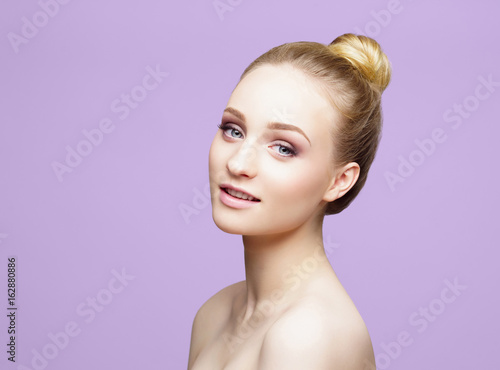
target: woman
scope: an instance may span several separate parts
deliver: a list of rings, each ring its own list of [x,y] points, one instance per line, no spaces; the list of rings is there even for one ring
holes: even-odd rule
[[[224,232],[243,235],[246,280],[228,286],[211,297],[197,312],[193,323],[188,370],[239,369],[375,370],[373,347],[365,323],[328,262],[323,246],[322,227],[324,216],[339,213],[349,205],[364,185],[379,142],[381,126],[381,94],[389,83],[391,71],[389,61],[376,41],[368,37],[344,34],[328,45],[312,42],[289,43],[271,49],[248,66],[231,95],[209,153],[209,171],[214,222]]]

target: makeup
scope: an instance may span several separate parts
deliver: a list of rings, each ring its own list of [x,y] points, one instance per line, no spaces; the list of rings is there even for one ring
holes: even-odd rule
[[[227,205],[228,207],[241,209],[250,207],[261,202],[261,201],[254,197],[243,191],[238,191],[241,189],[235,189],[231,187],[225,186],[220,186],[220,196],[219,198],[223,204]],[[242,196],[247,198],[249,199],[243,199]]]

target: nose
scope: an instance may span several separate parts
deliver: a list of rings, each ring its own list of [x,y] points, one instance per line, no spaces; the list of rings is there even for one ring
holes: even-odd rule
[[[226,166],[230,173],[240,176],[246,176],[251,178],[255,176],[257,168],[256,163],[257,151],[255,146],[248,142],[241,145],[238,149],[229,159]]]

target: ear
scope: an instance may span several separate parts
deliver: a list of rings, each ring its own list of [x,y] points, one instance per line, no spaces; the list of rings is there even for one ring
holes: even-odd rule
[[[359,176],[360,168],[358,164],[354,162],[350,162],[341,168],[335,171],[332,180],[328,189],[324,196],[323,201],[331,202],[343,196],[353,187],[357,180]]]

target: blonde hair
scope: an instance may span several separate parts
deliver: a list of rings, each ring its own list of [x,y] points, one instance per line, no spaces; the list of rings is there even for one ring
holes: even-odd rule
[[[325,215],[335,214],[340,212],[348,206],[364,186],[380,140],[382,124],[381,97],[391,78],[391,67],[388,59],[378,43],[369,37],[348,33],[338,37],[328,45],[305,41],[288,43],[272,48],[252,62],[241,75],[240,81],[251,71],[263,65],[291,65],[313,78],[326,93],[334,109],[341,113],[343,119],[331,127],[331,132],[334,148],[332,159],[334,167],[340,167],[350,162],[356,162],[360,167],[360,174],[354,186],[342,197],[328,204],[325,209]]]

